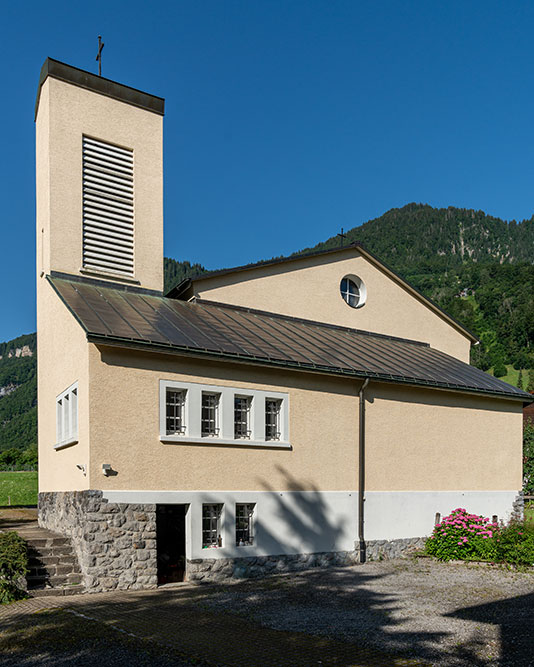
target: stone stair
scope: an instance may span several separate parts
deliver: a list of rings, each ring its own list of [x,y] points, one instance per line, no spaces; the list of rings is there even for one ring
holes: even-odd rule
[[[2,530],[15,530],[28,544],[29,571],[26,577],[28,593],[33,597],[48,595],[70,595],[83,592],[82,577],[77,559],[71,544],[70,539],[38,526],[37,522],[15,522],[11,525],[2,522]]]

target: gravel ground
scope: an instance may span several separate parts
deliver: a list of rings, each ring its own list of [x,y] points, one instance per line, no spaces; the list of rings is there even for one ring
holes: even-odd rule
[[[364,566],[309,572],[265,579],[206,591],[200,602],[209,609],[241,614],[266,627],[319,635],[378,648],[394,654],[406,655],[435,665],[458,666],[476,665],[521,666],[534,665],[534,572],[509,571],[504,568],[452,563],[447,564],[425,559],[368,563]]]

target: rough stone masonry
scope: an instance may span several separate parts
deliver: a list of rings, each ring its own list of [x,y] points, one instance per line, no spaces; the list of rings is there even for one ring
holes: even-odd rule
[[[149,589],[157,587],[156,504],[127,504],[109,503],[103,496],[102,491],[75,491],[71,492],[45,492],[39,494],[39,525],[69,537],[79,562],[85,588],[89,592],[99,592],[117,589]],[[359,563],[359,550],[351,551],[308,554],[263,556],[244,558],[196,559],[187,561],[187,579],[191,581],[216,581],[260,577],[267,575],[300,571],[316,567],[349,566]],[[398,557],[424,545],[424,538],[409,538],[389,541],[384,540],[367,542],[367,556],[369,560],[383,560]]]
[[[148,589],[157,587],[156,506],[152,504],[113,504],[102,498],[102,491],[76,491],[72,492],[47,492],[39,494],[39,524],[53,531],[70,537],[79,562],[84,584],[88,591],[97,592],[119,589]]]

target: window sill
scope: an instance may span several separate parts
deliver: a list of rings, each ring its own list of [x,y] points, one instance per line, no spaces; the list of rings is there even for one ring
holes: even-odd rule
[[[78,439],[76,438],[72,438],[72,439],[55,444],[54,447],[55,450],[59,450],[76,444],[78,443]]]
[[[162,443],[167,444],[192,444],[197,445],[220,446],[248,447],[257,448],[292,449],[290,442],[276,441],[261,441],[241,439],[228,439],[213,437],[197,437],[164,435],[159,438]]]

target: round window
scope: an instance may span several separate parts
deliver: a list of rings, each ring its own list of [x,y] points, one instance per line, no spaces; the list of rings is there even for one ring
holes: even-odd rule
[[[343,299],[350,307],[357,308],[363,306],[366,299],[366,291],[365,286],[361,280],[356,276],[350,275],[351,276],[346,276],[341,280],[340,287],[340,292]]]

